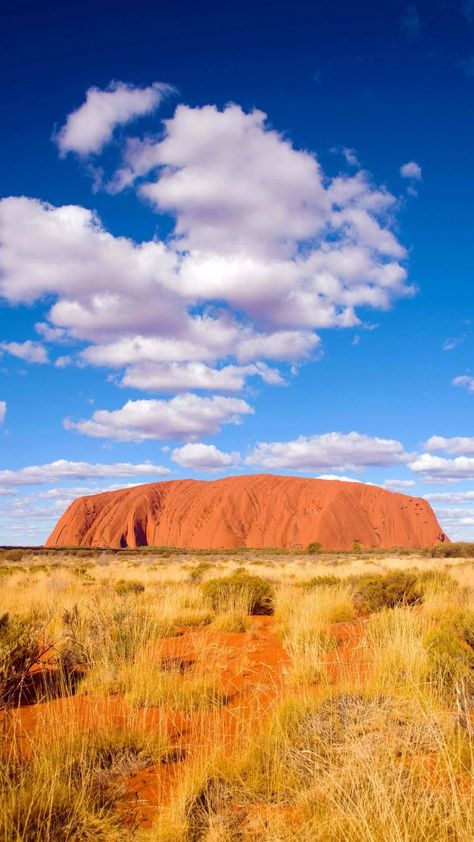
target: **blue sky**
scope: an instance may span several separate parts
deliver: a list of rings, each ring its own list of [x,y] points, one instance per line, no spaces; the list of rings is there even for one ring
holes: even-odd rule
[[[0,543],[41,543],[70,500],[78,494],[154,480],[260,472],[350,478],[429,498],[450,538],[474,539],[473,199],[474,57],[474,1],[462,0],[421,2],[180,4],[84,2],[79,7],[18,1],[4,4],[0,29],[0,77],[2,81],[2,152],[0,158]]]

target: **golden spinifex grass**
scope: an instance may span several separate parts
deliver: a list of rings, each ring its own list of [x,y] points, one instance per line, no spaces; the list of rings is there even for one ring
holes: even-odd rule
[[[54,842],[78,840],[157,842],[256,842],[260,840],[316,842],[412,842],[467,842],[474,838],[473,768],[474,704],[474,566],[465,560],[380,555],[319,557],[179,554],[149,554],[89,556],[86,561],[67,555],[41,560],[29,555],[1,567],[0,612],[0,689],[40,648],[56,681],[36,682],[27,674],[32,696],[2,694],[0,766],[0,842]]]

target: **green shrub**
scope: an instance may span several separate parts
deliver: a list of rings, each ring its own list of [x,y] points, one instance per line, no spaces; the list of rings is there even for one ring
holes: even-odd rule
[[[435,558],[474,558],[474,542],[442,542],[426,549],[426,551],[429,556]]]
[[[358,541],[354,541],[353,544],[352,551],[355,553],[360,553],[361,551],[361,543]]]
[[[308,544],[307,551],[308,554],[316,554],[320,553],[322,549],[322,545],[320,541],[316,541]]]
[[[416,574],[399,571],[392,571],[384,575],[366,574],[350,579],[353,592],[354,603],[365,610],[371,612],[378,611],[384,608],[391,608],[402,605],[411,605],[421,601],[423,597]]]
[[[116,593],[120,596],[126,596],[132,594],[137,595],[143,593],[145,589],[145,585],[138,580],[132,580],[134,579],[127,580],[121,579],[116,582],[114,589]]]
[[[268,615],[273,613],[274,589],[268,581],[261,577],[248,574],[244,568],[239,568],[230,575],[223,578],[211,579],[202,585],[203,593],[215,611],[222,612],[232,611],[239,608],[244,608],[251,615]]]

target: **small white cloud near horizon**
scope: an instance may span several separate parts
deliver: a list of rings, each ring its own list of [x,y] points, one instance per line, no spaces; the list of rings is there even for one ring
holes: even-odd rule
[[[240,454],[237,452],[227,453],[220,450],[213,444],[195,443],[188,443],[182,447],[174,449],[171,455],[171,459],[182,467],[189,468],[196,470],[220,471],[226,468],[235,466],[240,460]]]
[[[0,487],[6,487],[43,484],[65,480],[71,480],[111,477],[122,477],[152,475],[165,476],[172,472],[168,468],[150,463],[117,463],[107,464],[69,461],[64,459],[60,459],[51,463],[40,465],[29,466],[15,470],[6,469],[0,471]]]
[[[353,483],[370,484],[372,483],[366,483],[361,480],[352,477],[348,477],[343,475],[329,474],[320,474],[315,477],[315,479],[325,480],[332,481],[336,480],[342,482]]]
[[[387,479],[383,481],[383,486],[389,490],[402,492],[414,486],[416,481],[412,480]]]
[[[410,161],[401,166],[400,170],[400,174],[402,178],[407,179],[411,179],[417,181],[422,181],[422,171],[421,167],[418,163],[414,161]]]
[[[87,89],[85,102],[67,116],[65,124],[54,137],[62,157],[71,151],[81,156],[99,153],[111,139],[114,131],[117,126],[126,124],[137,118],[151,113],[158,108],[165,95],[173,90],[171,86],[157,82],[145,87],[140,87],[114,80],[104,91],[94,86]]]
[[[359,471],[366,467],[391,465],[408,462],[409,456],[399,441],[367,436],[354,432],[347,434],[333,432],[311,436],[301,436],[290,442],[259,442],[244,462],[249,465],[260,465],[266,468],[276,468],[315,471],[327,469],[332,472],[345,471]]]
[[[46,349],[41,343],[30,340],[22,342],[0,342],[0,352],[6,353],[12,356],[25,361],[37,364],[44,364],[49,362],[48,354]]]
[[[5,420],[6,416],[7,409],[7,405],[6,401],[2,400],[0,400],[0,424],[3,424]]]

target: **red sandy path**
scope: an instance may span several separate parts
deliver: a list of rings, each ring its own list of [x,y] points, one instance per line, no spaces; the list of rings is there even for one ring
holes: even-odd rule
[[[256,730],[281,695],[290,660],[276,632],[275,621],[270,617],[251,617],[252,627],[250,633],[232,633],[214,632],[206,628],[187,628],[182,636],[161,641],[157,646],[157,662],[192,662],[209,653],[210,645],[222,659],[222,664],[212,661],[212,668],[229,700],[227,704],[207,712],[198,712],[187,716],[157,708],[132,709],[121,697],[100,697],[72,696],[10,710],[6,716],[7,734],[16,751],[27,756],[41,740],[103,728],[142,727],[151,733],[161,733],[176,751],[176,761],[150,767],[126,778],[126,795],[118,806],[127,824],[144,827],[151,826],[161,807],[169,802],[176,786],[194,761],[219,747],[235,748],[248,742],[249,730]],[[345,679],[361,679],[365,671],[361,656],[360,639],[364,623],[340,623],[332,628],[339,646],[327,654],[328,677],[332,684]]]

